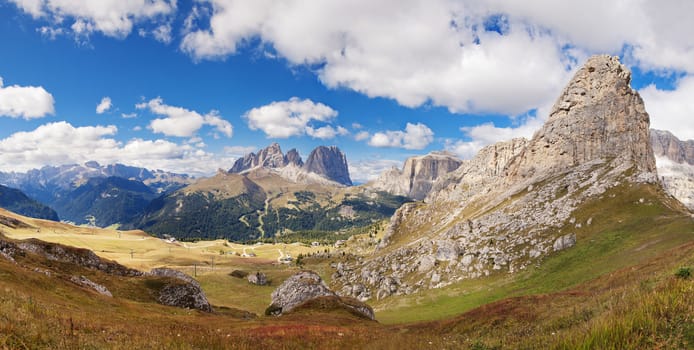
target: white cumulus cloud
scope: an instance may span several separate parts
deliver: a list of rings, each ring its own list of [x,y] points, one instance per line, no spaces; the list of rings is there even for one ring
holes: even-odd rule
[[[97,106],[96,109],[96,113],[98,114],[102,114],[111,109],[112,105],[112,101],[110,97],[103,97],[100,102]]]
[[[522,1],[491,0],[482,2],[471,0],[388,0],[320,1],[316,2],[295,0],[277,1],[210,0],[196,3],[188,18],[180,48],[196,60],[219,59],[235,53],[258,38],[268,57],[284,58],[292,65],[309,65],[315,68],[320,80],[329,88],[348,88],[372,97],[392,98],[402,105],[412,107],[429,104],[447,107],[453,112],[519,115],[552,101],[575,69],[588,55],[596,53],[626,54],[626,61],[648,70],[676,70],[694,73],[694,22],[690,17],[694,10],[694,2],[689,0],[605,1],[534,0]]]
[[[394,167],[398,168],[402,167],[403,162],[398,160],[382,159],[365,159],[349,163],[350,176],[354,183],[365,183],[372,180],[375,180],[381,173]]]
[[[147,102],[143,102],[136,105],[136,109],[148,109],[151,113],[165,117],[155,119],[150,122],[149,127],[154,133],[161,133],[168,136],[186,137],[190,137],[194,135],[201,129],[203,125],[208,125],[212,126],[227,137],[231,137],[233,133],[233,126],[226,120],[220,116],[218,111],[213,110],[204,115],[197,112],[180,107],[165,104],[161,97],[157,97]]]
[[[414,124],[408,122],[404,131],[397,130],[395,131],[390,130],[382,132],[377,132],[372,135],[368,142],[369,146],[380,147],[385,147],[402,148],[412,150],[421,150],[428,146],[434,139],[434,132],[424,124],[420,123]]]
[[[645,106],[649,114],[652,128],[670,131],[679,138],[685,140],[694,138],[694,75],[688,75],[680,79],[677,83],[674,90],[660,90],[654,85],[650,85],[644,88],[639,91],[644,100]]]
[[[17,132],[0,141],[0,171],[25,171],[46,165],[79,164],[92,160],[105,164],[121,163],[153,169],[162,169],[199,176],[212,174],[219,168],[228,168],[233,161],[232,157],[210,153],[194,145],[174,143],[166,140],[148,140],[137,138],[122,142],[115,139],[118,129],[115,125],[76,127],[64,121],[42,125],[31,131]]]
[[[533,136],[534,132],[538,130],[544,125],[545,118],[530,116],[520,121],[518,125],[506,127],[496,127],[492,122],[469,127],[463,127],[460,129],[466,136],[467,140],[452,140],[450,139],[445,141],[445,149],[464,159],[468,159],[474,157],[481,148],[494,143],[502,141],[507,141],[512,139],[521,137],[529,139]],[[542,112],[537,113],[544,113],[544,108]]]
[[[250,130],[262,130],[269,138],[287,138],[293,136],[297,136],[308,135],[315,138],[326,139],[334,138],[339,135],[345,135],[349,133],[344,127],[327,125],[317,127],[313,122],[330,123],[339,113],[325,104],[313,102],[309,99],[302,100],[296,97],[293,97],[286,101],[276,101],[263,106],[254,108],[246,112],[243,117],[247,120]]]
[[[176,0],[101,0],[97,1],[83,0],[9,0],[19,8],[33,17],[47,20],[52,25],[48,27],[43,27],[42,32],[51,33],[57,33],[69,28],[75,36],[87,36],[94,32],[99,32],[111,37],[123,38],[130,34],[135,23],[143,21],[155,22],[164,21],[169,16],[173,15],[176,10]],[[159,30],[161,38],[166,36],[165,29]]]
[[[41,86],[20,86],[16,85],[6,86],[3,85],[3,80],[0,76],[0,116],[8,116],[14,118],[18,118],[31,119],[44,117],[55,113],[53,96]]]

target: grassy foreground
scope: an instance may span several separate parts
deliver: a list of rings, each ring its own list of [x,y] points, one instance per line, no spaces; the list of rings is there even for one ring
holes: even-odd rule
[[[30,263],[24,267],[0,259],[0,349],[69,349],[112,348],[196,349],[239,348],[322,349],[366,348],[393,349],[449,348],[492,349],[544,348],[561,349],[632,349],[636,348],[685,349],[694,347],[694,279],[681,272],[694,267],[694,220],[678,204],[653,186],[619,188],[576,212],[578,222],[593,218],[593,224],[576,231],[578,242],[576,247],[550,255],[539,265],[513,275],[503,273],[409,296],[387,298],[373,303],[380,323],[364,320],[329,305],[314,305],[279,318],[260,316],[269,302],[269,294],[282,280],[296,271],[296,267],[274,264],[280,248],[297,254],[311,248],[297,246],[275,247],[268,245],[255,247],[257,258],[243,258],[233,255],[219,255],[219,249],[249,249],[219,242],[200,242],[168,253],[169,243],[150,239],[137,232],[83,232],[89,229],[65,227],[47,238],[67,243],[71,240],[89,246],[100,255],[117,254],[116,260],[133,267],[184,266],[191,262],[202,267],[197,277],[215,308],[213,315],[163,306],[128,292],[134,283],[117,277],[106,281],[115,298],[108,298],[34,271]],[[234,269],[265,271],[274,284],[268,287],[257,287],[227,274]],[[114,245],[121,240],[127,245],[142,244],[142,255],[131,258],[128,251],[116,251],[126,246]],[[318,269],[327,278],[329,259],[306,267]],[[32,221],[41,231],[32,234],[45,234],[51,228]],[[10,236],[21,237],[22,231],[2,228]],[[108,239],[98,238],[101,234],[115,235]],[[254,317],[237,309],[250,311],[258,315]],[[88,275],[95,280],[109,278]],[[212,255],[215,259],[214,271],[211,265]]]

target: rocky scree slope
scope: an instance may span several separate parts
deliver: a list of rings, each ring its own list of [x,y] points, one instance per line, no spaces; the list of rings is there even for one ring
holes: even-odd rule
[[[598,198],[610,189],[622,184],[655,183],[657,179],[655,161],[650,143],[649,118],[641,98],[630,86],[631,73],[616,57],[594,56],[578,71],[557,100],[546,123],[530,140],[516,139],[491,145],[481,150],[475,158],[466,161],[456,170],[437,181],[423,203],[404,204],[391,219],[385,235],[373,256],[338,265],[332,279],[335,287],[342,295],[350,295],[362,300],[412,293],[421,289],[442,287],[460,280],[488,275],[495,271],[515,272],[537,262],[552,252],[571,247],[576,241],[575,230],[585,225],[591,225],[592,217],[580,223],[573,215],[574,211],[589,200]]]
[[[462,160],[449,153],[443,152],[433,152],[423,156],[417,156],[408,158],[404,163],[402,169],[393,168],[384,172],[376,180],[366,185],[370,188],[387,192],[396,195],[404,196],[416,200],[423,200],[428,194],[433,186],[434,182],[445,175],[455,170],[462,164]]]
[[[681,141],[670,132],[651,129],[651,141],[652,143],[659,175],[664,188],[673,196],[679,200],[694,212],[694,140]]]

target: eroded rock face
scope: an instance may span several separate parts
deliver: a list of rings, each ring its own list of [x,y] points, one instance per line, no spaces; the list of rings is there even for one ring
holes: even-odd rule
[[[685,163],[690,165],[694,165],[694,140],[683,141],[679,139],[670,132],[661,130],[651,129],[651,141],[655,157],[665,157],[674,162],[681,164]]]
[[[292,149],[286,153],[285,160],[286,164],[290,165],[294,165],[298,167],[303,167],[304,163],[297,150],[296,149]]]
[[[424,202],[403,205],[393,216],[381,242],[372,256],[337,264],[332,281],[340,293],[364,300],[413,293],[422,289],[442,287],[460,280],[488,275],[496,271],[516,272],[556,251],[569,248],[576,243],[575,236],[561,233],[562,229],[577,229],[592,222],[592,218],[581,218],[586,222],[579,222],[573,215],[577,208],[590,199],[599,197],[612,188],[625,183],[656,183],[655,160],[651,149],[648,117],[638,93],[629,87],[631,74],[615,57],[594,56],[577,73],[559,97],[546,123],[530,140],[516,139],[487,146],[472,159],[463,161],[460,167],[437,180]]]
[[[618,57],[602,55],[591,57],[575,75],[557,100],[544,126],[535,134],[518,160],[509,164],[509,180],[513,181],[547,173],[597,160],[617,159],[634,164],[641,171],[654,173],[656,168],[650,141],[649,124],[649,117],[645,110],[644,104],[638,93],[630,87],[631,72],[619,62]]]
[[[669,132],[651,129],[651,139],[656,159],[656,163],[661,182],[668,193],[675,197],[691,210],[694,210],[694,140],[682,141]]]
[[[342,151],[336,146],[332,146],[328,147],[324,146],[319,146],[312,151],[303,167],[303,170],[314,173],[341,184],[351,186],[352,182],[350,176],[346,157]]]
[[[287,165],[287,160],[282,152],[280,145],[277,143],[272,143],[272,144],[256,153],[252,153],[252,152],[237,160],[229,171],[232,173],[241,173],[247,170],[257,167],[279,168]]]
[[[373,189],[385,191],[392,194],[405,196],[417,200],[422,200],[427,196],[436,180],[456,169],[464,162],[451,154],[443,152],[433,152],[424,156],[411,157],[406,160],[402,169],[393,168],[385,172],[377,179],[369,185]]]
[[[337,298],[334,300],[343,307],[357,312],[363,316],[374,320],[374,314],[372,309],[367,305],[355,300],[343,300],[325,284],[317,273],[310,271],[302,271],[290,277],[272,293],[272,302],[265,313],[273,315],[280,315],[291,311],[304,303],[321,298]]]

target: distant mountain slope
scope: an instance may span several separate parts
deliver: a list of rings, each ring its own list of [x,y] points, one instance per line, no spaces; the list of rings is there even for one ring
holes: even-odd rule
[[[333,232],[367,226],[390,216],[407,198],[361,188],[337,186],[333,183],[294,181],[270,168],[258,167],[247,171],[243,174],[220,172],[213,177],[200,180],[194,184],[152,201],[142,216],[132,222],[132,226],[160,235],[167,234],[183,239],[200,238],[222,238],[241,241],[265,238],[270,239],[293,233],[297,239],[303,237],[301,232],[310,231],[312,236],[335,237]],[[283,169],[295,168],[291,165]]]
[[[151,189],[139,181],[125,179],[118,177],[108,177],[106,178],[92,178],[72,191],[65,193],[54,202],[57,208],[62,208],[61,213],[62,219],[79,224],[91,224],[101,227],[119,223],[126,223],[132,221],[134,217],[142,213],[149,203],[156,195]]]
[[[22,190],[27,196],[54,208],[62,219],[78,223],[95,223],[101,226],[105,226],[131,219],[135,211],[141,211],[148,200],[152,199],[155,195],[175,190],[194,181],[188,175],[171,173],[160,170],[151,170],[119,164],[105,165],[92,161],[81,165],[46,166],[40,169],[34,169],[24,173],[11,172],[7,173],[0,172],[0,183]],[[115,188],[122,186],[123,195],[119,197],[105,194],[107,190],[104,186]],[[108,178],[109,186],[103,181]],[[99,179],[98,184],[91,179]],[[87,194],[88,190],[95,193]],[[101,195],[105,197],[97,200]],[[140,186],[133,183],[138,182]]]
[[[26,196],[22,191],[4,186],[0,185],[0,207],[4,208],[8,210],[25,216],[42,219],[57,221],[59,220],[58,214],[52,209]]]
[[[40,169],[33,169],[25,173],[13,172],[0,172],[0,184],[20,189],[30,197],[43,203],[50,204],[65,192],[70,191],[85,183],[92,178],[119,177],[125,179],[140,181],[144,183],[155,193],[162,193],[174,190],[191,183],[193,180],[189,175],[172,173],[160,170],[152,170],[120,164],[102,165],[93,161],[81,165],[75,164],[56,166],[46,166]]]
[[[682,141],[668,131],[664,131],[651,129],[651,141],[656,159],[656,163],[659,175],[664,186],[667,191],[687,206],[690,210],[694,210],[694,140]]]

